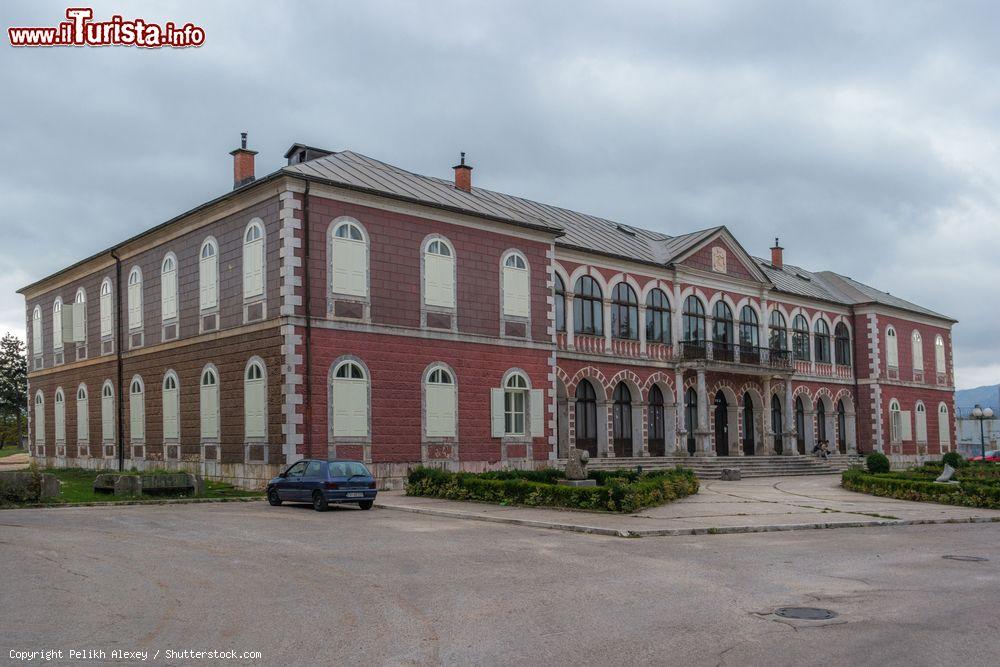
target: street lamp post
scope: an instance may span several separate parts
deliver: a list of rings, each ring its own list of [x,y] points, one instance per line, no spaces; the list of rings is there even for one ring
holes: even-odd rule
[[[993,418],[994,414],[992,409],[988,407],[982,409],[977,403],[971,412],[971,416],[979,421],[981,433],[981,452],[982,462],[986,463],[985,450],[984,421]]]

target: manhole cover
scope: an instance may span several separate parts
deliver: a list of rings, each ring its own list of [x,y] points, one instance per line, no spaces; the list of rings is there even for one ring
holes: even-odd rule
[[[827,609],[806,607],[788,607],[777,609],[774,613],[778,616],[784,618],[800,620],[825,620],[837,617],[837,613]]]
[[[942,557],[946,559],[958,561],[973,562],[984,562],[988,561],[988,558],[976,556],[958,555],[946,555]]]

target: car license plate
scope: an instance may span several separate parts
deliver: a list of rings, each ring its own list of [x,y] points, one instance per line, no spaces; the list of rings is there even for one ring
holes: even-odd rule
[[[348,492],[345,497],[352,498],[360,498],[364,496],[365,495],[361,492]]]

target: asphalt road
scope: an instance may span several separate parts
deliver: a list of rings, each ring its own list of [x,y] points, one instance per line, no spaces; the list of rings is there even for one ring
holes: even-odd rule
[[[187,664],[185,659],[164,660],[165,650],[261,651],[263,664],[449,664],[868,665],[996,665],[1000,654],[1000,524],[950,525],[801,531],[780,533],[620,539],[417,515],[387,510],[340,509],[323,514],[296,507],[269,508],[261,502],[205,505],[0,511],[0,558],[3,564],[0,662],[11,661],[9,650],[118,650],[161,652],[156,664]],[[819,606],[839,613],[835,620],[815,623],[782,622],[769,615],[775,608],[792,605]],[[989,562],[943,560],[947,554],[986,556]]]

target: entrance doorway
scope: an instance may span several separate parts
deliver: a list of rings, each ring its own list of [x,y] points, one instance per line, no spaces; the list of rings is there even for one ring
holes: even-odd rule
[[[837,448],[841,454],[846,454],[846,411],[842,400],[838,400],[837,407]]]
[[[755,454],[755,418],[753,402],[749,392],[746,392],[743,397],[743,451],[744,455],[751,456]]]
[[[633,457],[632,426],[632,415],[631,394],[627,386],[623,382],[618,384],[613,395],[614,404],[613,411],[613,439],[615,455],[621,457]]]
[[[783,425],[781,402],[777,395],[772,395],[771,406],[771,429],[773,436],[773,443],[774,453],[778,455],[783,454],[783,436],[782,438]]]
[[[796,442],[798,453],[804,455],[806,452],[806,445],[805,416],[804,407],[801,396],[795,398],[795,413],[796,435]]]
[[[588,380],[581,380],[576,389],[575,418],[575,430],[576,434],[575,443],[576,448],[586,450],[591,457],[597,457],[598,453],[597,434],[597,418],[596,393]]]
[[[693,456],[696,452],[696,441],[694,432],[698,427],[698,411],[697,394],[693,388],[688,388],[685,397],[685,415],[687,431],[687,448],[689,455]]]
[[[717,456],[729,456],[728,402],[723,392],[721,390],[716,394],[715,401],[715,443]]]
[[[655,383],[650,389],[649,398],[649,424],[648,445],[649,455],[656,457],[665,456],[665,422],[663,393]]]

